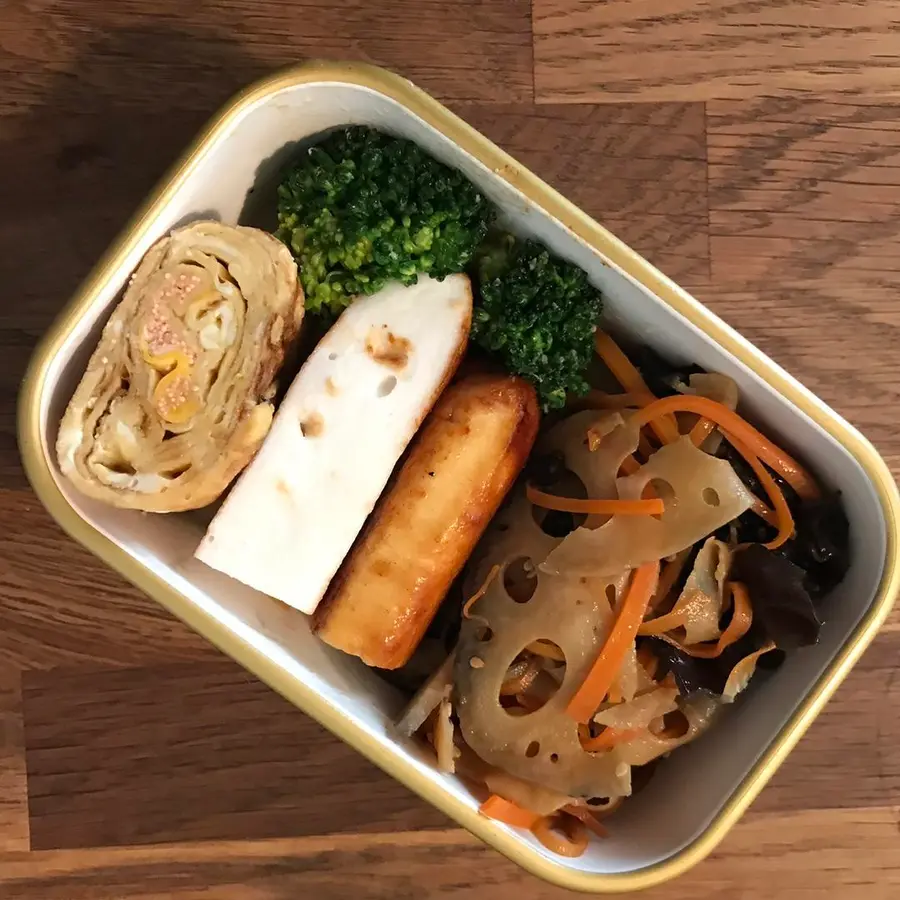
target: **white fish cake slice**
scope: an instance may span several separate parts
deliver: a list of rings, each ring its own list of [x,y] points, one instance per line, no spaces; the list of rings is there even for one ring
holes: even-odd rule
[[[339,318],[307,360],[282,403],[264,445],[217,513],[195,555],[204,563],[307,614],[313,612],[385,486],[396,463],[458,365],[465,350],[472,314],[472,286],[465,275],[455,275],[440,281],[421,276],[416,286],[389,285],[375,295],[358,299]]]

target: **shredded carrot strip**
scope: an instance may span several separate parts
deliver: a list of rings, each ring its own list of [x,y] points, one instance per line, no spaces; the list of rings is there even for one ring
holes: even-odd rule
[[[641,465],[633,456],[629,455],[622,462],[620,469],[620,471],[625,473],[627,475],[633,474],[638,471]]]
[[[481,586],[465,603],[462,609],[462,617],[469,618],[471,607],[480,599],[484,596],[493,580],[499,572],[501,567],[498,565],[494,565],[489,572]]]
[[[609,335],[599,330],[595,333],[595,350],[610,371],[626,391],[640,401],[639,405],[644,406],[654,401],[655,397],[649,389],[637,369]],[[680,436],[674,418],[668,417],[659,421],[648,422],[663,443],[672,443]]]
[[[588,752],[596,752],[606,750],[633,739],[643,733],[645,729],[636,728],[628,729],[616,729],[607,727],[600,735],[582,741],[582,748]]]
[[[726,682],[722,695],[723,702],[731,703],[740,692],[744,690],[755,672],[758,660],[763,655],[776,649],[774,641],[769,641],[763,647],[740,660],[731,671]]]
[[[608,837],[609,832],[597,819],[591,810],[585,807],[574,804],[569,804],[562,807],[562,811],[577,818],[599,837]]]
[[[640,373],[627,356],[610,336],[601,330],[597,330],[594,336],[595,350],[612,374],[620,383],[626,391],[644,403],[647,397],[651,393]]]
[[[811,499],[819,496],[819,490],[814,480],[796,460],[768,439],[739,415],[724,405],[708,398],[694,395],[675,395],[654,401],[634,415],[631,421],[641,424],[652,422],[663,416],[677,412],[693,412],[711,420],[725,431],[725,435],[730,441],[733,436],[748,447],[752,453],[773,469],[790,484],[803,499]]]
[[[586,827],[579,818],[563,816],[550,816],[540,817],[531,830],[537,839],[549,850],[559,855],[572,858],[581,856],[587,847],[589,839]],[[560,827],[565,831],[561,835],[555,828]]]
[[[778,521],[776,512],[765,505],[759,498],[755,498],[751,510],[768,524],[776,528],[778,527]]]
[[[694,446],[701,447],[704,442],[710,435],[716,427],[715,423],[706,418],[701,417],[692,428],[690,432],[690,438]]]
[[[733,600],[734,609],[731,621],[715,644],[703,644],[685,645],[673,639],[667,638],[675,646],[692,656],[705,659],[716,658],[729,646],[744,636],[748,631],[752,623],[752,608],[746,588],[742,584],[729,582],[727,587]],[[643,636],[652,635],[660,635],[684,625],[685,613],[691,599],[685,598],[686,602],[677,606],[668,614],[642,623],[638,633]]]
[[[659,499],[639,500],[589,499],[568,498],[546,493],[528,484],[526,488],[526,498],[535,505],[547,509],[578,514],[623,515],[633,516],[644,515],[662,515],[665,510],[663,501]]]
[[[684,625],[686,611],[692,599],[690,596],[683,596],[669,613],[642,622],[638,629],[638,634],[642,636],[657,636]]]
[[[496,794],[492,794],[479,806],[479,812],[487,817],[515,827],[531,829],[540,821],[541,817]]]
[[[794,535],[794,522],[790,509],[784,496],[774,479],[756,455],[738,438],[726,431],[726,437],[734,447],[745,459],[764,488],[772,503],[778,533],[773,540],[764,545],[768,548],[774,550],[781,546]]]
[[[735,643],[749,631],[753,619],[752,608],[746,587],[740,583],[734,582],[727,584],[733,599],[734,608],[731,621],[726,629],[720,636],[714,645],[704,644],[684,645],[678,642],[673,642],[676,646],[687,654],[696,658],[710,659],[719,657],[725,649]]]
[[[572,697],[566,709],[567,715],[579,722],[587,722],[606,696],[623,663],[624,659],[636,636],[659,576],[659,560],[639,566],[635,571],[613,626],[598,656],[585,680]]]

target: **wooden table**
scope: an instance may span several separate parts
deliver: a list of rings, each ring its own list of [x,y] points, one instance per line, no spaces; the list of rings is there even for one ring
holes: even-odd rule
[[[6,900],[83,900],[87,898],[296,898],[559,897],[564,893],[524,875],[364,762],[69,541],[35,502],[18,464],[13,411],[22,369],[39,335],[154,181],[214,109],[236,89],[276,66],[310,56],[361,58],[395,67],[429,89],[657,263],[865,431],[896,469],[900,468],[897,404],[900,387],[900,100],[900,4],[886,0],[471,0],[201,0],[6,0],[0,7],[0,359],[0,896]],[[674,900],[821,897],[874,900],[900,895],[900,685],[893,670],[900,656],[900,618],[896,615],[779,774],[713,857],[675,884],[648,895]]]

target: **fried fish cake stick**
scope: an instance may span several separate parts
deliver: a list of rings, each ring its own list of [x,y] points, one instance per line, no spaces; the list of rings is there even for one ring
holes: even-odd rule
[[[400,471],[379,502],[361,536],[329,588],[313,619],[314,629],[325,642],[376,667],[392,669],[407,663],[453,582],[526,461],[537,434],[539,411],[535,391],[530,384],[513,376],[480,374],[464,378],[446,390],[421,428]]]

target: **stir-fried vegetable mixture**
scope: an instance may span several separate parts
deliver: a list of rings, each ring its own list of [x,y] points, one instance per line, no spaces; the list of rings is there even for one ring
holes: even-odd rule
[[[520,485],[493,522],[471,562],[460,602],[458,636],[444,617],[434,643],[423,645],[422,655],[449,656],[414,698],[400,726],[407,733],[420,732],[434,746],[439,765],[483,786],[482,814],[530,831],[553,851],[574,857],[585,851],[589,833],[604,834],[602,820],[645,783],[656,761],[701,735],[761,669],[777,666],[786,653],[817,641],[821,622],[818,600],[841,580],[848,566],[848,526],[838,498],[827,494],[802,465],[738,414],[738,390],[733,380],[692,367],[674,367],[645,348],[627,354],[609,335],[598,331],[594,341],[607,383],[619,382],[621,393],[593,389],[577,409],[545,430]]]

